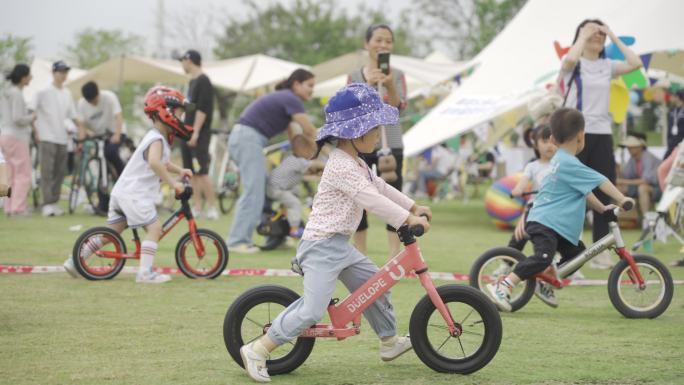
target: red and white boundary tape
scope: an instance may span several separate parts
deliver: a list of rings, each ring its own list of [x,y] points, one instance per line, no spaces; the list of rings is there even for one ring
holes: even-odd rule
[[[247,276],[270,277],[296,277],[299,275],[289,270],[281,269],[227,269],[221,274],[227,276]],[[7,265],[0,265],[0,274],[24,274],[57,273],[65,272],[63,266],[29,266]],[[429,272],[431,279],[439,280],[465,282],[469,281],[468,275],[459,273],[435,272]],[[607,280],[593,279],[571,280],[567,279],[563,281],[564,285],[577,286],[602,286],[607,284]],[[155,268],[155,271],[166,274],[182,274],[178,268],[163,267],[161,268]],[[121,271],[124,273],[137,273],[138,267],[128,266]],[[675,280],[674,283],[678,285],[684,284],[684,280]],[[411,273],[407,275],[411,278],[415,278],[415,274]]]

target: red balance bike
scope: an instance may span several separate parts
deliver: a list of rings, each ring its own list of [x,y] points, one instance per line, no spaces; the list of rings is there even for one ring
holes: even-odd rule
[[[360,334],[361,315],[366,308],[411,272],[415,272],[427,294],[418,302],[411,316],[409,328],[411,341],[416,355],[429,367],[438,372],[466,374],[474,372],[484,367],[497,353],[502,337],[502,323],[496,307],[483,293],[467,286],[453,284],[436,287],[428,273],[428,269],[414,237],[422,235],[424,228],[420,226],[411,227],[404,225],[397,231],[406,248],[386,264],[364,284],[343,300],[332,299],[327,310],[332,324],[316,324],[307,329],[295,340],[281,346],[273,352],[267,366],[270,375],[289,373],[299,367],[311,353],[316,338],[336,338],[340,340]],[[241,346],[251,342],[266,333],[275,317],[300,296],[296,292],[282,286],[266,285],[252,288],[238,297],[228,309],[223,326],[224,342],[229,353],[235,362],[243,366],[239,350]]]
[[[181,201],[181,207],[168,218],[162,227],[161,241],[181,220],[186,219],[188,223],[189,231],[181,237],[177,244],[175,251],[176,263],[183,274],[190,278],[216,278],[221,274],[227,265],[229,256],[228,249],[222,237],[210,230],[197,228],[189,203],[193,191],[186,179],[184,191],[175,198]],[[128,259],[140,259],[141,243],[137,229],[132,229],[136,251],[132,253],[127,253],[125,242],[119,233],[107,227],[95,227],[86,231],[77,239],[72,252],[73,263],[79,273],[85,278],[92,280],[104,280],[113,278],[121,271]],[[87,245],[98,237],[101,238],[102,247],[87,257],[83,255]]]

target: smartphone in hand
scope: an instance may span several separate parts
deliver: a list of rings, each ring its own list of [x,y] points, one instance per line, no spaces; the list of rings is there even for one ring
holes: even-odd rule
[[[389,75],[390,71],[390,63],[389,65],[390,57],[390,53],[386,52],[382,53],[378,53],[378,67],[382,72],[383,74],[388,75]]]

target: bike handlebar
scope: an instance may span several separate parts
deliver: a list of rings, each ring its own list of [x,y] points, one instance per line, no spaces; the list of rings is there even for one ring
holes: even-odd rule
[[[420,237],[424,234],[425,230],[423,226],[424,225],[417,224],[419,225],[415,225],[409,226],[409,230],[412,235],[416,237]],[[421,214],[421,216],[422,216],[429,220],[429,217],[425,214]]]
[[[521,197],[523,197],[537,194],[538,192],[538,190],[535,190],[531,191],[523,192],[521,195]],[[516,198],[517,197],[512,194],[513,193],[509,193],[509,198],[514,199],[512,198]]]
[[[111,133],[106,133],[97,135],[91,136],[89,136],[83,139],[73,139],[75,143],[79,144],[82,143],[89,141],[105,140],[109,139],[112,135]]]
[[[175,198],[178,200],[189,200],[193,193],[193,189],[189,178],[185,177],[182,180],[184,187],[183,191],[180,194],[176,193]]]
[[[630,211],[634,206],[634,202],[630,200],[626,201],[625,201],[622,206],[622,209],[626,211]]]

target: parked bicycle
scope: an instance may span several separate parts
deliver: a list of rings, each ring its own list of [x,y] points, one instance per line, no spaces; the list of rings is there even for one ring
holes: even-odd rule
[[[82,140],[75,140],[76,143],[82,145],[79,158],[72,177],[71,187],[69,195],[68,207],[70,215],[74,213],[82,198],[81,189],[82,188],[92,211],[99,215],[105,216],[107,213],[110,191],[117,177],[116,169],[106,159],[104,155],[104,149],[105,143],[111,134],[102,134],[89,137]]]
[[[608,292],[612,305],[626,318],[656,318],[667,309],[672,299],[674,287],[673,279],[667,267],[653,256],[639,254],[633,256],[626,248],[617,221],[617,216],[621,209],[617,208],[602,213],[609,224],[610,232],[578,255],[558,266],[551,264],[555,274],[551,275],[543,272],[517,286],[511,294],[510,303],[513,311],[521,309],[533,296],[537,279],[544,281],[559,289],[563,288],[567,283],[563,280],[579,269],[587,262],[605,250],[610,250],[616,253],[621,260],[613,267],[608,280]],[[487,251],[477,258],[470,271],[470,285],[486,293],[485,285],[503,279],[513,270],[515,265],[526,257],[521,251],[508,247],[498,247]],[[631,209],[632,202],[628,202],[624,210]]]
[[[178,242],[175,251],[175,260],[182,273],[190,278],[216,278],[221,274],[227,265],[229,257],[228,249],[222,237],[213,231],[206,229],[198,229],[189,204],[189,200],[193,193],[192,188],[186,179],[184,191],[176,197],[181,203],[181,207],[164,222],[160,241],[184,218],[188,223],[189,231],[182,236]],[[126,246],[121,234],[107,227],[95,227],[86,231],[77,239],[72,252],[73,263],[79,273],[85,278],[92,280],[104,280],[113,278],[122,270],[127,260],[132,259],[140,259],[141,251],[141,241],[136,228],[132,230],[134,238],[135,249],[134,253],[128,253]],[[81,256],[87,244],[98,244],[93,242],[94,237],[101,237],[102,248],[93,253],[88,257]]]
[[[411,271],[415,272],[427,294],[421,299],[413,310],[409,327],[411,342],[416,355],[429,367],[438,372],[468,374],[485,367],[497,353],[502,337],[502,323],[496,308],[486,295],[470,287],[461,285],[445,285],[436,287],[427,272],[428,268],[414,238],[423,234],[423,226],[410,227],[405,224],[397,231],[406,248],[392,259],[364,284],[343,300],[332,299],[328,308],[331,324],[316,324],[305,330],[299,338],[273,352],[266,364],[270,375],[289,373],[301,365],[311,353],[316,338],[336,338],[340,340],[360,334],[361,317],[363,312],[401,279],[406,278]],[[239,348],[266,334],[275,316],[299,297],[295,292],[285,287],[274,285],[265,285],[252,288],[238,297],[229,308],[224,319],[223,330],[224,341],[229,354],[237,364],[243,366]]]
[[[213,181],[218,199],[220,209],[223,214],[227,214],[231,212],[239,196],[240,178],[236,163],[231,160],[227,145],[230,131],[213,129],[212,128],[211,133],[217,136],[212,143],[212,149],[210,152],[215,155],[220,153],[221,157],[219,163],[213,163],[210,169],[210,177]],[[214,155],[211,162],[215,162],[218,158]]]

